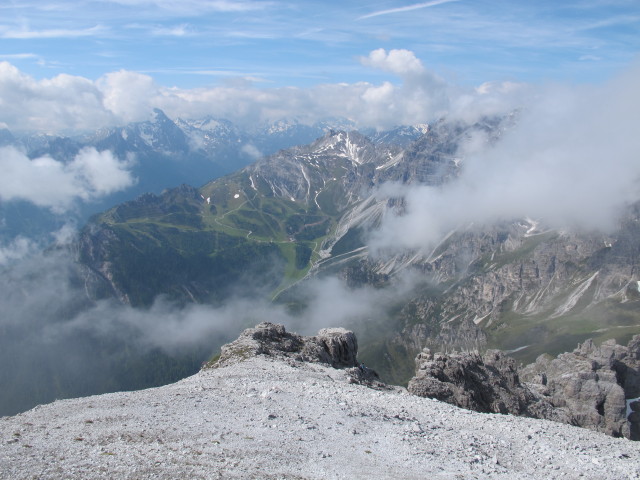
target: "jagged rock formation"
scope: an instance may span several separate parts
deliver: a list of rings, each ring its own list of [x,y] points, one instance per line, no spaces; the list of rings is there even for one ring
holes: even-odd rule
[[[473,353],[432,354],[427,348],[416,357],[416,375],[409,383],[408,390],[415,395],[437,399],[474,411],[520,415],[562,422],[599,431],[615,437],[624,437],[636,440],[640,438],[640,336],[635,336],[627,346],[617,345],[612,339],[597,347],[589,340],[570,353],[561,354],[555,359],[541,355],[536,362],[519,371],[514,360],[496,350],[487,351],[483,356]]]
[[[215,362],[210,362],[209,367],[218,368],[239,362],[258,355],[265,355],[314,363],[321,363],[329,365],[335,368],[343,368],[356,367],[358,346],[354,333],[343,328],[327,328],[320,330],[316,336],[305,337],[294,333],[287,332],[284,326],[267,322],[263,322],[252,328],[245,329],[237,340],[222,347],[220,357]]]
[[[420,396],[434,398],[471,410],[487,413],[499,413],[531,416],[528,409],[535,399],[531,392],[520,383],[515,361],[497,350],[491,350],[482,356],[476,353],[433,354],[428,348],[416,357],[417,370],[415,377],[409,382],[408,389],[410,393]]]
[[[635,336],[626,347],[619,345],[613,340],[609,340],[596,347],[590,339],[570,353],[564,353],[553,359],[548,356],[540,356],[534,364],[530,364],[522,370],[523,380],[527,381],[530,388],[555,408],[567,412],[568,423],[601,431],[613,436],[622,436],[640,441],[640,340],[640,336]]]
[[[329,328],[321,329],[316,336],[302,336],[295,333],[286,332],[285,326],[268,322],[262,322],[255,327],[244,330],[237,340],[222,346],[220,356],[207,363],[204,368],[217,368],[229,366],[262,355],[297,362],[318,363],[345,370],[349,383],[363,385],[380,390],[388,390],[394,388],[381,381],[376,371],[361,364],[357,361],[358,346],[356,337],[354,333],[343,328]]]

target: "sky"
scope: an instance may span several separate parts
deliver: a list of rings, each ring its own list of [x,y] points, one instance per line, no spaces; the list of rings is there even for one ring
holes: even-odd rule
[[[141,120],[152,105],[166,109],[169,116],[239,115],[238,110],[245,112],[245,121],[257,120],[247,113],[256,103],[270,111],[260,117],[296,116],[338,97],[337,105],[325,107],[323,114],[357,115],[345,110],[342,91],[380,101],[391,89],[418,82],[431,91],[438,88],[476,89],[482,86],[566,82],[574,84],[602,82],[631,65],[640,50],[640,3],[636,0],[500,1],[477,0],[387,1],[362,2],[353,0],[292,2],[284,0],[6,0],[0,3],[0,63],[1,125],[11,129],[55,130],[56,126],[70,129]],[[31,112],[37,107],[54,111],[59,123]],[[442,105],[433,106],[421,113],[422,117],[441,113]],[[374,112],[373,126],[383,127],[391,124]],[[402,122],[418,117],[394,112]],[[232,99],[222,107],[214,104]]]

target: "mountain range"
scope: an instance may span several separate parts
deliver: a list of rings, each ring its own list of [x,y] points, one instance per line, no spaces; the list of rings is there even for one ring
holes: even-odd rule
[[[256,216],[247,209],[223,216],[222,206],[206,202],[205,191],[185,185],[171,191],[163,188],[185,180],[197,185],[250,162],[252,155],[324,136],[333,127],[348,126],[348,122],[336,119],[309,127],[294,121],[283,121],[247,130],[220,119],[171,120],[158,110],[149,121],[87,134],[66,136],[15,134],[3,129],[0,139],[10,157],[13,151],[26,152],[30,158],[72,166],[76,155],[88,147],[129,162],[138,183],[122,191],[76,205],[62,214],[26,201],[10,200],[0,202],[0,257],[2,273],[0,299],[4,312],[0,333],[0,358],[8,367],[0,373],[0,414],[12,414],[55,399],[118,390],[136,389],[172,382],[194,372],[224,342],[252,321],[243,309],[234,320],[204,320],[207,305],[234,310],[235,304],[228,306],[230,296],[241,297],[252,304],[256,298],[269,299],[281,289],[303,278],[310,267],[312,252],[310,241],[298,244],[288,240],[289,235],[314,238],[304,208],[295,207],[279,243],[267,241],[255,220],[248,220],[255,232],[241,229],[244,214]],[[90,221],[69,250],[57,241],[42,252],[35,251],[32,242],[46,244],[51,234],[73,219],[77,224],[101,207],[116,206]],[[395,151],[425,133],[427,125],[399,127],[387,132],[368,132],[374,144],[396,143]],[[145,211],[153,218],[166,214],[169,222],[150,226],[155,232],[147,235],[124,224],[136,223],[135,217]],[[175,333],[164,331],[185,318],[195,326],[183,327],[184,345],[174,346]],[[112,216],[122,224],[110,231],[100,219]],[[157,243],[151,238],[159,232],[174,237]],[[5,255],[4,246],[13,241],[15,255]],[[161,333],[155,341],[148,342],[150,328]],[[130,198],[142,192],[137,199],[123,203],[117,200]],[[206,217],[199,215],[205,204],[208,210]],[[213,228],[200,228],[208,221]],[[229,200],[236,203],[235,192]]]
[[[5,128],[0,130],[0,147],[12,147],[23,153],[30,159],[49,158],[68,166],[83,149],[92,148],[100,152],[107,151],[120,161],[125,163],[134,181],[132,185],[89,202],[81,202],[64,215],[52,213],[50,209],[38,207],[26,201],[3,201],[0,205],[0,240],[8,241],[19,236],[35,238],[51,231],[69,221],[74,216],[77,224],[83,224],[89,216],[144,193],[160,193],[165,189],[184,183],[198,186],[212,179],[232,172],[251,163],[261,156],[274,153],[281,149],[309,143],[333,128],[353,128],[352,124],[343,119],[330,119],[309,126],[294,119],[285,119],[245,128],[226,120],[209,117],[195,120],[185,119],[169,119],[160,109],[155,109],[148,120],[89,132],[74,132],[67,135],[24,132],[12,132]],[[401,128],[396,136],[401,142],[418,134],[419,129]],[[395,135],[393,131],[384,134]]]
[[[258,321],[278,320],[303,331],[343,324],[358,333],[361,358],[388,382],[406,385],[414,372],[414,359],[425,347],[436,351],[500,349],[528,364],[542,354],[559,355],[591,337],[598,343],[614,337],[621,345],[640,332],[638,275],[639,205],[628,205],[615,229],[607,233],[552,227],[526,216],[481,223],[460,223],[425,247],[376,247],[375,240],[391,218],[403,218],[411,207],[405,195],[414,186],[437,192],[455,185],[467,165],[463,146],[477,138],[494,145],[518,122],[517,114],[485,119],[473,124],[441,120],[428,125],[404,126],[385,132],[348,130],[340,120],[312,127],[282,122],[249,133],[223,120],[173,121],[157,110],[150,121],[73,138],[15,137],[6,131],[0,136],[5,143],[17,142],[35,158],[43,154],[67,162],[84,144],[125,156],[135,152],[140,183],[134,188],[193,179],[193,184],[146,193],[92,216],[68,251],[57,246],[31,265],[5,268],[7,287],[3,302],[18,305],[10,314],[22,321],[5,328],[2,359],[14,366],[1,374],[10,394],[0,402],[7,414],[56,398],[159,385],[195,372],[224,342]],[[277,143],[301,143],[251,162],[244,154],[274,148]],[[210,181],[213,157],[223,169],[243,168]],[[147,341],[164,333],[172,341],[185,337],[179,350],[166,347],[167,340]],[[59,352],[79,358],[89,374],[69,365]],[[31,291],[39,291],[43,303],[35,305]],[[42,341],[39,329],[56,333]],[[202,162],[203,169],[177,168]],[[321,133],[308,144],[302,139]],[[51,300],[44,294],[59,291]],[[75,261],[60,260],[71,254]]]
[[[435,122],[410,141],[389,141],[389,134],[372,138],[356,131],[331,130],[310,144],[280,151],[244,168],[196,188],[184,185],[159,195],[145,195],[100,214],[84,229],[78,244],[79,258],[88,270],[96,291],[105,292],[133,306],[150,306],[158,294],[180,302],[216,303],[238,294],[271,299],[284,305],[304,323],[305,310],[313,300],[313,283],[336,276],[353,292],[369,289],[384,302],[374,311],[354,311],[347,320],[361,339],[361,356],[391,382],[406,383],[412,374],[414,356],[425,347],[442,350],[498,348],[509,352],[519,360],[531,362],[542,353],[556,354],[567,351],[586,339],[627,341],[640,330],[638,276],[638,206],[629,206],[615,232],[608,234],[551,228],[529,217],[506,219],[486,225],[461,225],[444,235],[433,248],[375,252],[368,245],[384,220],[391,215],[403,215],[406,199],[385,187],[419,185],[437,189],[456,181],[466,159],[459,155],[461,143],[481,133],[488,142],[496,142],[517,121],[515,117],[488,118],[472,125],[445,121]]]

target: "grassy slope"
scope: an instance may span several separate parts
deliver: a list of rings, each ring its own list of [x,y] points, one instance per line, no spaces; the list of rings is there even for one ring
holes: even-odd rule
[[[147,202],[131,202],[110,210],[98,218],[98,222],[104,224],[115,233],[119,241],[109,246],[114,268],[114,279],[130,296],[134,305],[148,305],[159,292],[177,298],[184,297],[184,283],[196,283],[208,291],[223,290],[219,295],[214,293],[212,298],[202,298],[194,291],[189,292],[201,301],[221,300],[230,282],[240,280],[244,271],[268,274],[268,283],[271,297],[302,278],[317,259],[322,242],[335,227],[336,216],[323,213],[315,204],[309,205],[274,196],[263,186],[256,191],[251,186],[244,172],[209,183],[198,191],[198,195],[180,194],[172,191]],[[277,266],[270,270],[266,260],[272,261]],[[252,270],[256,262],[261,265]]]

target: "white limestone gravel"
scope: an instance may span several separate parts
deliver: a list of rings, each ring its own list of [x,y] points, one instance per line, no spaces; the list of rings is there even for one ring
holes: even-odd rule
[[[640,479],[640,442],[616,439],[591,431],[547,421],[470,412],[437,401],[409,395],[404,389],[381,391],[350,383],[346,372],[318,365],[258,357],[223,368],[203,371],[177,383],[160,388],[59,401],[39,407],[19,415],[0,419],[0,479],[231,479],[235,478],[352,479]]]

